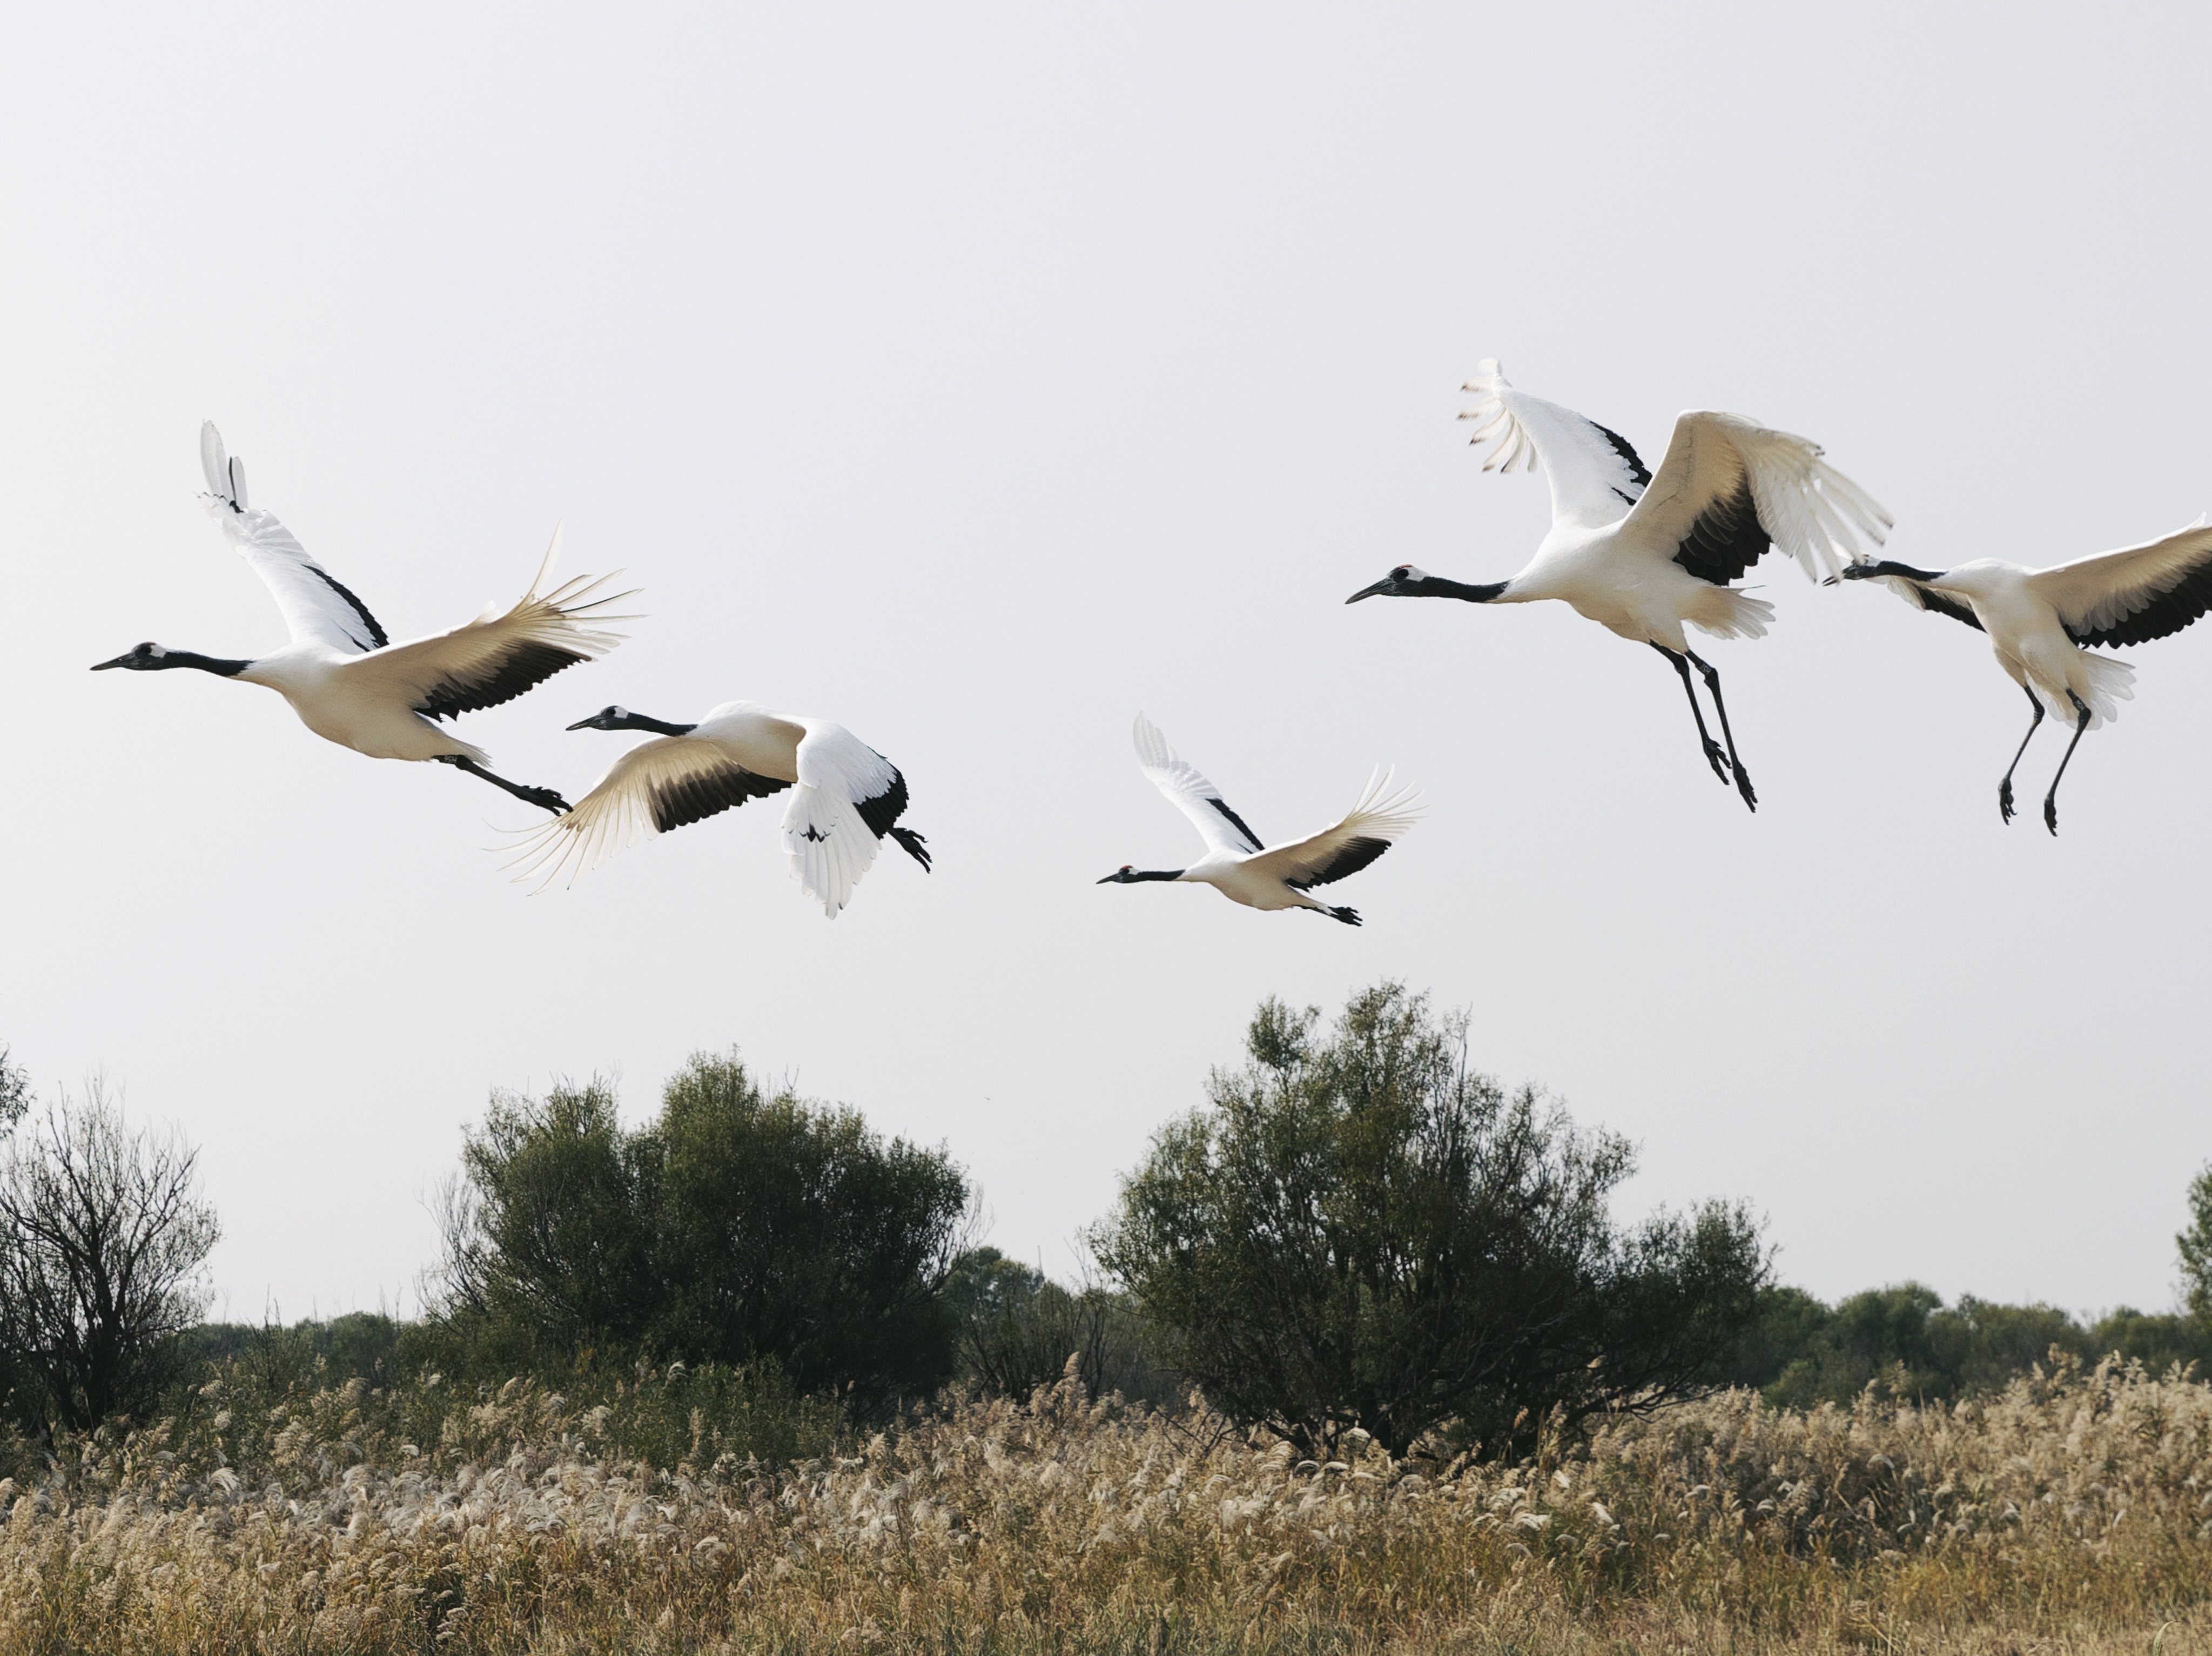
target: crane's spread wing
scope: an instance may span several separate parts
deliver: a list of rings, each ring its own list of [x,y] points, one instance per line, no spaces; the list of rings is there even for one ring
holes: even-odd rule
[[[2174,533],[2145,545],[2087,557],[2033,573],[2028,584],[2055,607],[2063,624],[2077,645],[2130,646],[2185,629],[2212,607],[2212,528],[2203,518]]]
[[[658,737],[624,753],[571,811],[533,829],[507,865],[518,880],[538,879],[539,892],[565,874],[568,884],[647,836],[664,833],[792,787],[790,782],[758,775],[736,764],[719,744],[690,737]]]
[[[1510,473],[1517,466],[1534,471],[1540,462],[1549,483],[1554,521],[1568,518],[1595,525],[1617,521],[1640,499],[1651,477],[1626,439],[1575,412],[1511,387],[1494,358],[1484,360],[1463,390],[1481,394],[1484,399],[1459,417],[1483,421],[1470,440],[1475,443],[1497,438],[1483,469]]]
[[[347,654],[358,654],[381,648],[389,642],[385,631],[359,598],[308,556],[295,536],[270,512],[249,508],[242,464],[227,454],[217,428],[207,421],[201,433],[201,459],[210,491],[200,498],[212,520],[271,592],[294,642],[315,642]]]
[[[1881,583],[1916,607],[1953,618],[1978,630],[1984,630],[1970,605],[1961,598],[1900,575],[1876,577]]]
[[[557,529],[530,590],[504,613],[491,606],[475,620],[447,632],[385,648],[343,666],[340,671],[404,694],[410,708],[431,719],[447,719],[510,701],[562,669],[611,650],[622,636],[596,630],[602,624],[635,618],[604,613],[605,607],[633,594],[629,591],[599,598],[592,595],[611,576],[580,576],[544,592],[562,539]]]
[[[1256,872],[1274,875],[1300,891],[1340,880],[1372,863],[1419,819],[1414,807],[1418,796],[1412,789],[1390,793],[1390,774],[1379,770],[1374,774],[1354,807],[1336,824],[1302,841],[1268,849],[1251,859],[1248,866]]]
[[[873,863],[882,836],[906,806],[906,785],[896,767],[841,726],[823,721],[799,719],[805,734],[796,749],[799,784],[783,817],[781,838],[805,894],[820,901],[832,919],[850,901],[854,888]]]
[[[1826,580],[1860,556],[1858,533],[1881,545],[1893,521],[1877,502],[1820,458],[1821,447],[1809,441],[1726,413],[1692,411],[1680,414],[1659,471],[1620,527],[1619,547],[1672,560],[1697,578],[1723,586],[1737,579],[1774,545],[1796,559],[1812,580]]]
[[[1140,712],[1134,723],[1133,738],[1141,769],[1160,790],[1195,825],[1211,849],[1243,855],[1260,851],[1262,843],[1222,797],[1218,789],[1190,764],[1174,754],[1163,734]]]

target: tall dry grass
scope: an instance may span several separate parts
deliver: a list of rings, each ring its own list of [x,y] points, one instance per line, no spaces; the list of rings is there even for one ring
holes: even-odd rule
[[[39,1476],[0,1484],[0,1645],[9,1650],[147,1652],[1167,1651],[2206,1649],[2212,1631],[2212,1389],[2194,1380],[2069,1365],[1959,1408],[1885,1404],[1778,1412],[1741,1393],[1604,1424],[1589,1439],[1514,1469],[1393,1463],[1370,1445],[1325,1465],[1244,1439],[1200,1410],[1178,1419],[1086,1401],[1073,1382],[1014,1404],[964,1402],[777,1470],[720,1448],[703,1407],[654,1458],[623,1453],[623,1400],[586,1409],[518,1381],[494,1396],[379,1395],[357,1384],[290,1398],[243,1422],[230,1409],[116,1440],[79,1443]]]

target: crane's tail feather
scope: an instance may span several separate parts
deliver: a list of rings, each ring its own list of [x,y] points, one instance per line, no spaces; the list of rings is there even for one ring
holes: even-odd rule
[[[2075,658],[2081,670],[2081,680],[2071,687],[2090,710],[2089,729],[2094,730],[2118,718],[2118,702],[2133,699],[2134,669],[2128,662],[2083,650]],[[2054,695],[2039,679],[2030,681],[2051,716],[2063,726],[2072,727],[2080,715],[2063,692]]]
[[[1711,587],[1698,595],[1694,607],[1683,618],[1686,623],[1703,631],[1723,638],[1764,636],[1777,613],[1771,604],[1741,588]]]

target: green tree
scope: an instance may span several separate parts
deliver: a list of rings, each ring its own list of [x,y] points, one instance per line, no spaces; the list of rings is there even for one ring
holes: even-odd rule
[[[788,1091],[764,1093],[737,1058],[698,1055],[666,1086],[661,1117],[650,1134],[660,1189],[658,1231],[662,1275],[670,1290],[657,1327],[665,1347],[690,1355],[733,1362],[772,1354],[800,1388],[845,1387],[865,1409],[933,1391],[952,1372],[952,1342],[938,1298],[966,1235],[969,1194],[964,1173],[943,1154],[873,1135],[856,1111],[807,1105]]]
[[[2208,1164],[2191,1182],[2186,1192],[2191,1217],[2189,1226],[2175,1238],[2183,1272],[2185,1303],[2192,1316],[2212,1322],[2212,1164]]]
[[[495,1091],[483,1125],[465,1139],[460,1178],[447,1188],[441,1217],[446,1236],[445,1291],[447,1312],[475,1337],[492,1366],[528,1366],[601,1349],[629,1351],[643,1341],[660,1307],[654,1227],[657,1147],[621,1129],[611,1090],[596,1080],[584,1087],[556,1086],[542,1099]]]
[[[801,1391],[836,1389],[863,1411],[932,1391],[951,1374],[953,1336],[938,1299],[963,1236],[969,1197],[964,1173],[941,1152],[879,1137],[854,1112],[763,1091],[736,1057],[699,1055],[667,1084],[657,1119],[635,1132],[620,1126],[612,1093],[602,1085],[556,1088],[542,1101],[500,1093],[465,1145],[462,1170],[445,1203],[446,1257],[440,1327],[409,1342],[409,1350],[489,1369],[645,1354],[738,1366],[772,1359]]]
[[[1163,1356],[1228,1412],[1318,1453],[1357,1426],[1398,1453],[1447,1422],[1486,1456],[1524,1452],[1549,1421],[1567,1426],[1607,1407],[1647,1408],[1719,1379],[1753,1315],[1766,1267],[1753,1221],[1741,1209],[1717,1203],[1622,1230],[1609,1220],[1607,1200],[1634,1166],[1628,1143],[1604,1132],[1583,1133],[1528,1088],[1510,1095],[1463,1066],[1464,1018],[1436,1019],[1425,999],[1388,983],[1355,996],[1325,1038],[1316,1011],[1263,1003],[1248,1030],[1248,1065],[1212,1076],[1209,1105],[1164,1128],[1092,1244],[1102,1266],[1136,1295],[1164,1341]]]

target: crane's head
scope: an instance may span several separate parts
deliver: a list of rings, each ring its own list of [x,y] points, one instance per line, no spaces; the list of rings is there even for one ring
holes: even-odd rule
[[[696,728],[696,725],[672,723],[630,711],[618,705],[610,705],[597,714],[568,727],[571,731],[590,728],[611,731],[631,730],[642,731],[668,736],[684,735]]]
[[[138,644],[125,654],[94,665],[90,670],[96,671],[119,668],[142,671],[163,669],[178,664],[171,659],[169,652],[158,643],[149,641]]]
[[[1348,605],[1375,595],[1418,595],[1419,584],[1431,579],[1426,574],[1410,563],[1401,563],[1395,568],[1382,580],[1354,594],[1345,601]]]
[[[1123,865],[1121,868],[1095,883],[1135,883],[1136,874],[1133,865]]]
[[[593,715],[567,727],[569,732],[588,728],[613,731],[635,728],[632,722],[636,716],[619,705],[610,705]]]

